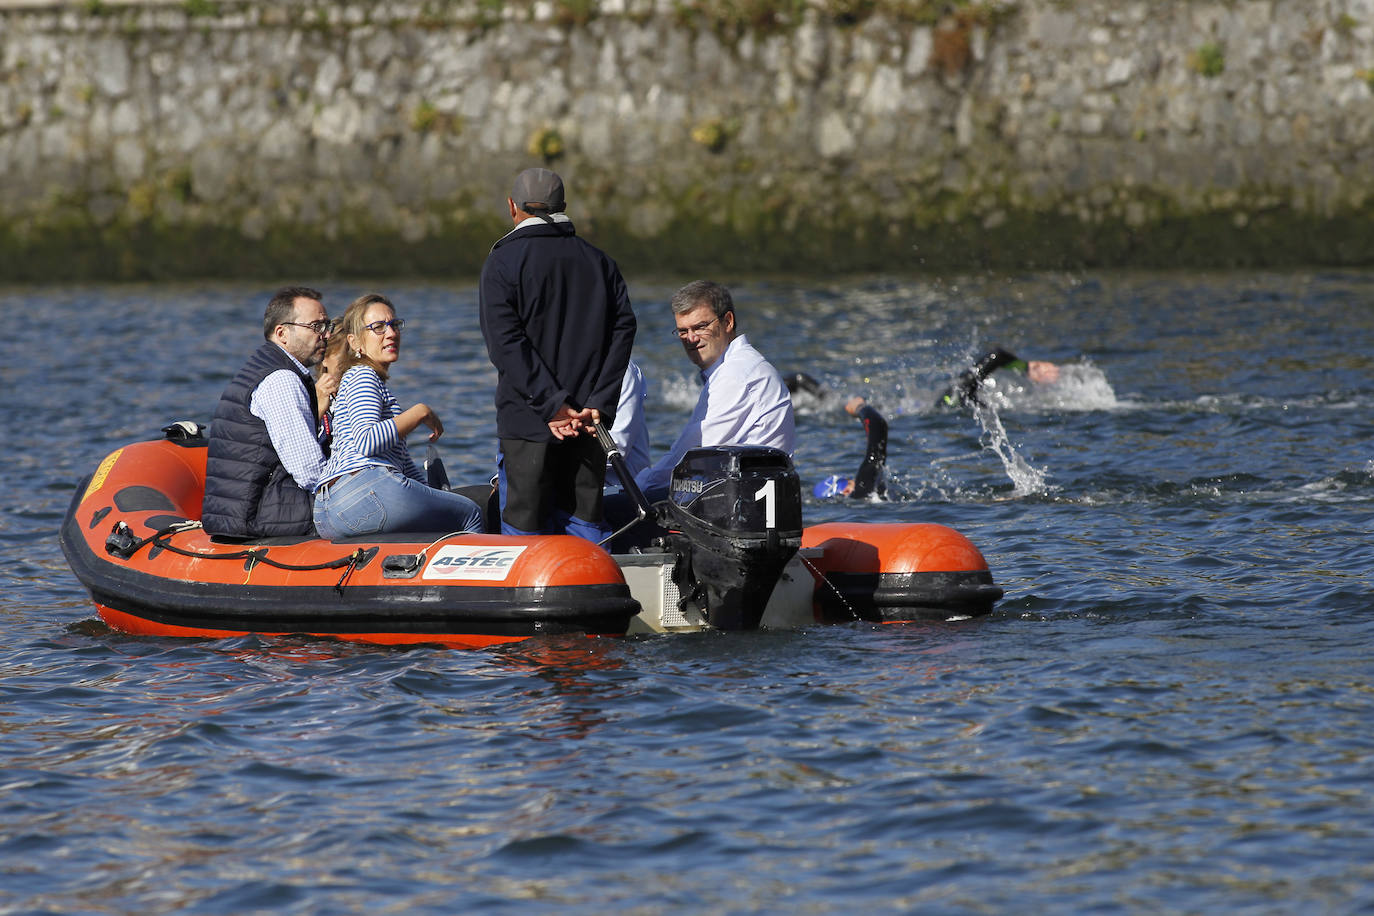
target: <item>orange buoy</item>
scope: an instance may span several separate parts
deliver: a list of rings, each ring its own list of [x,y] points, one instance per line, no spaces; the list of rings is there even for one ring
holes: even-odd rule
[[[815,595],[817,619],[828,622],[858,618],[886,622],[976,616],[989,613],[1004,591],[994,584],[986,562],[980,551],[962,534],[943,525],[924,523],[895,523],[873,524],[839,522],[810,526],[803,531],[802,548],[816,581]]]

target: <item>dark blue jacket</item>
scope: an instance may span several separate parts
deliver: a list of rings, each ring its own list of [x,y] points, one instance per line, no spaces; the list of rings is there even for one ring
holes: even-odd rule
[[[552,437],[547,425],[565,401],[575,409],[596,408],[607,428],[613,423],[623,377],[631,355],[636,323],[623,278],[615,262],[597,248],[577,237],[570,221],[533,225],[513,230],[495,244],[483,267],[480,288],[481,324],[490,359],[499,372],[496,397],[498,437],[531,441],[549,441]]]
[[[208,534],[247,538],[314,534],[311,494],[301,488],[283,466],[271,442],[265,423],[250,411],[251,397],[265,376],[284,368],[300,375],[297,366],[280,346],[269,341],[255,351],[227,386],[217,406],[210,428],[202,524]],[[306,374],[302,377],[313,413],[318,411],[313,380]]]

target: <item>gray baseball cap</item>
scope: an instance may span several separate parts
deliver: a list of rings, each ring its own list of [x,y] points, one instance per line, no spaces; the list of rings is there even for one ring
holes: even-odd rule
[[[562,212],[566,206],[562,179],[553,171],[542,168],[531,168],[520,173],[515,180],[511,196],[517,207],[528,213],[539,211]]]

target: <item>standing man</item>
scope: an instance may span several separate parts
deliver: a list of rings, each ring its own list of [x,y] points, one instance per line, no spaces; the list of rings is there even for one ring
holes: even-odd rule
[[[264,341],[228,384],[216,408],[210,428],[202,523],[208,534],[245,538],[314,534],[311,495],[326,459],[317,435],[319,414],[315,385],[307,369],[322,358],[330,325],[318,291],[303,287],[290,287],[279,290],[270,300],[264,315]]]
[[[689,360],[699,368],[703,386],[693,413],[668,454],[636,476],[636,482],[651,502],[666,499],[673,469],[689,449],[702,446],[743,445],[776,447],[791,455],[795,446],[794,413],[789,391],[776,369],[740,334],[730,291],[718,283],[700,279],[675,292],[670,303],[676,325],[675,334],[682,343]]]
[[[590,424],[613,422],[637,327],[624,282],[615,261],[577,236],[566,210],[562,178],[548,169],[534,168],[519,173],[507,202],[514,229],[496,242],[483,267],[480,286],[480,317],[489,356],[499,375],[495,398],[500,454],[498,464],[502,533],[513,535],[568,533],[599,542],[610,533],[601,516],[606,462]]]

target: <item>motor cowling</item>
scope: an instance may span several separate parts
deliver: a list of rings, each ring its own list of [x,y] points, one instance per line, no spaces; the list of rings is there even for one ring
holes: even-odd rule
[[[684,601],[696,602],[712,626],[729,630],[756,629],[778,578],[801,544],[802,521],[800,480],[788,454],[778,449],[747,446],[723,446],[689,450],[674,470],[668,502],[659,504],[660,522],[674,533],[667,538],[678,559],[673,576]]]

